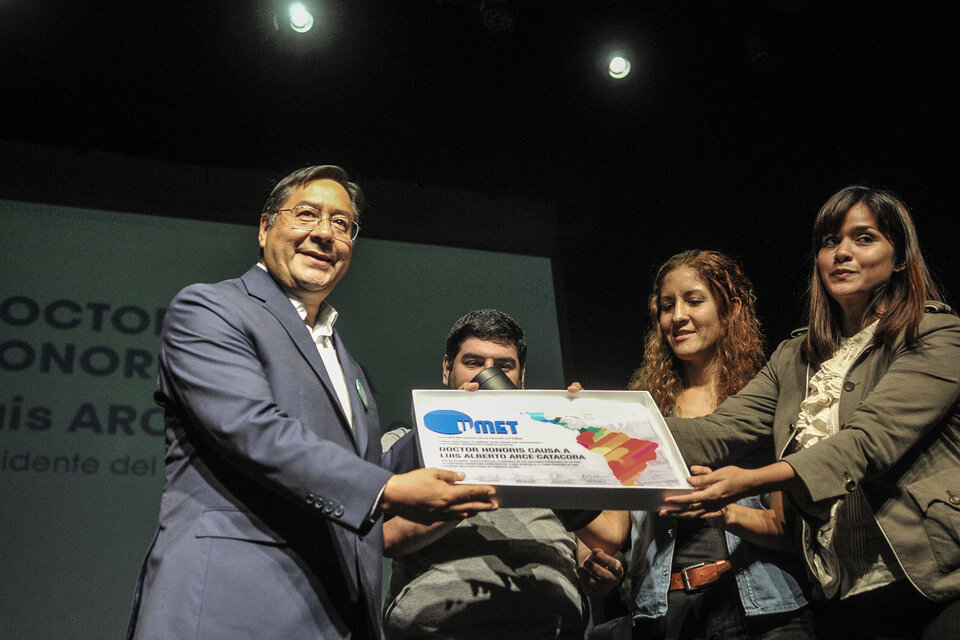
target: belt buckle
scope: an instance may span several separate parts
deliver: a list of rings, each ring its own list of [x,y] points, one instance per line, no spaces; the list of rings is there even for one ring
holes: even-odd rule
[[[694,586],[690,584],[690,580],[686,572],[705,567],[715,563],[711,562],[701,562],[687,567],[680,570],[681,577],[685,591],[690,591],[700,589],[710,583],[708,582]]]

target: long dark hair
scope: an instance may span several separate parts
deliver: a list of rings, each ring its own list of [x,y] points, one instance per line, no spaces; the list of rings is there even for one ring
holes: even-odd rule
[[[874,346],[889,345],[903,331],[907,345],[912,347],[918,345],[918,329],[926,300],[942,301],[942,295],[932,279],[921,254],[915,226],[907,207],[896,195],[888,191],[861,186],[848,186],[833,195],[821,208],[814,223],[812,240],[813,250],[812,268],[808,289],[808,320],[809,328],[803,348],[804,355],[811,363],[818,365],[831,357],[838,347],[841,334],[841,315],[839,306],[828,294],[821,279],[816,258],[826,235],[838,233],[848,212],[858,204],[865,206],[874,216],[878,229],[893,246],[895,269],[889,280],[875,290],[865,312],[865,319],[876,315],[880,317],[874,337]]]
[[[718,403],[739,391],[764,365],[763,341],[755,309],[756,297],[751,283],[737,264],[724,254],[715,251],[691,250],[673,256],[662,265],[656,275],[649,303],[652,326],[646,337],[643,363],[634,373],[628,385],[629,389],[644,389],[650,392],[662,413],[666,414],[675,408],[677,398],[685,387],[681,362],[671,349],[660,328],[660,295],[664,280],[669,273],[679,268],[690,268],[707,285],[717,305],[722,331],[716,343],[716,350],[719,373],[716,394]],[[740,300],[739,313],[733,313],[735,297]]]

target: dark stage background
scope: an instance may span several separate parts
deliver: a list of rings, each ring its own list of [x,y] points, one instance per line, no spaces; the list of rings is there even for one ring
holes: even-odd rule
[[[738,257],[755,284],[769,349],[800,324],[813,215],[826,198],[845,184],[862,183],[894,189],[913,207],[926,257],[953,304],[960,304],[955,219],[960,161],[958,17],[952,3],[869,0],[514,0],[515,26],[495,36],[481,26],[480,11],[504,0],[314,0],[318,26],[303,37],[288,33],[274,17],[282,3],[271,0],[133,1],[2,0],[0,12],[0,199],[252,226],[273,181],[300,166],[317,163],[343,164],[364,187],[369,201],[362,237],[551,259],[564,371],[543,373],[544,380],[581,380],[587,388],[623,388],[640,359],[647,320],[646,299],[654,269],[673,253],[690,248],[713,248]],[[77,601],[57,599],[40,613],[73,622],[97,576],[83,586],[65,585]],[[113,246],[152,242],[153,236],[105,235],[90,247],[91,255],[109,254]],[[153,518],[136,516],[143,532],[122,543],[125,556],[138,556],[148,543]],[[605,73],[606,60],[615,50],[630,57],[633,71],[618,82]],[[3,256],[8,282],[34,271],[36,264]],[[417,268],[410,275],[426,301],[444,293]],[[24,250],[49,269],[58,256],[27,241]],[[112,609],[110,624],[119,630],[128,602],[125,586]],[[62,556],[48,559],[55,577],[77,551],[64,544]],[[501,284],[515,296],[524,290],[522,270]],[[118,581],[132,586],[136,561],[124,560]],[[28,516],[35,503],[14,493]],[[75,637],[103,637],[91,628]],[[57,499],[74,500],[68,485]],[[66,523],[86,531],[82,517]]]
[[[554,261],[566,377],[594,388],[622,388],[639,359],[646,322],[645,301],[654,267],[680,249],[716,248],[739,257],[759,291],[759,310],[771,348],[799,323],[811,217],[827,196],[845,184],[862,182],[895,189],[914,207],[926,254],[953,297],[960,287],[953,265],[957,159],[958,20],[952,3],[790,0],[517,2],[517,26],[506,35],[492,36],[481,27],[476,0],[317,0],[318,27],[299,39],[274,27],[275,3],[265,0],[141,3],[6,0],[0,7],[2,110],[0,139],[28,146],[6,153],[0,197],[224,221],[250,221],[263,201],[270,180],[306,163],[337,163],[378,185],[363,232],[370,237],[542,255]],[[425,185],[490,197],[490,208],[464,213],[441,202],[399,211],[390,206],[394,190],[413,193]],[[160,161],[230,179],[165,184],[120,158],[100,152]],[[619,83],[604,73],[605,55],[614,50],[629,52],[634,71]],[[528,214],[496,215],[501,197],[536,202]]]
[[[372,195],[365,236],[548,256],[554,260],[566,375],[594,388],[623,386],[638,361],[646,322],[645,299],[654,267],[680,249],[716,248],[739,257],[759,291],[759,310],[771,348],[799,322],[810,222],[818,206],[841,185],[861,182],[895,189],[914,207],[926,255],[953,296],[960,286],[953,265],[957,159],[958,20],[952,3],[790,0],[517,2],[517,26],[505,36],[491,36],[480,25],[478,3],[465,0],[317,0],[319,26],[299,39],[274,27],[276,3],[260,0],[142,3],[7,0],[0,8],[3,103],[0,139],[63,148],[78,153],[72,176],[43,173],[49,149],[36,150],[27,163],[7,157],[1,196],[224,221],[249,221],[261,204],[269,182],[243,180],[250,175],[276,177],[305,163],[340,163],[361,179],[374,178],[407,192],[428,185],[490,196],[491,211],[453,217],[444,203],[414,211],[392,211],[390,188]],[[128,175],[123,160],[98,161],[97,151],[234,172],[242,186],[217,191],[219,184],[180,185],[174,193],[141,174]],[[618,83],[604,73],[605,56],[614,49],[630,53],[634,72]],[[546,204],[490,225],[498,197]]]

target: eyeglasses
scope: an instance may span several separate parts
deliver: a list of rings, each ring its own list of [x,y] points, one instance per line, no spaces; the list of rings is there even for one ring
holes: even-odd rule
[[[337,239],[344,241],[352,242],[357,238],[360,228],[358,223],[349,217],[341,215],[325,216],[313,206],[302,204],[290,209],[278,209],[276,213],[283,213],[286,221],[294,229],[312,232],[325,221],[329,223],[332,236]]]

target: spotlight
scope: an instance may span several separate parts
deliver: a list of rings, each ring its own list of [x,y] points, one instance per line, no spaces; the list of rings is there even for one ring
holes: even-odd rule
[[[610,61],[608,67],[608,72],[611,77],[615,79],[621,79],[626,77],[630,72],[631,68],[631,64],[629,60],[621,56],[614,56]]]
[[[481,0],[479,4],[479,10],[481,22],[485,30],[489,33],[496,36],[504,36],[513,30],[516,24],[518,9],[513,0]]]
[[[294,2],[289,7],[288,11],[290,28],[297,33],[304,33],[310,30],[314,25],[314,18],[312,14],[302,2]]]

